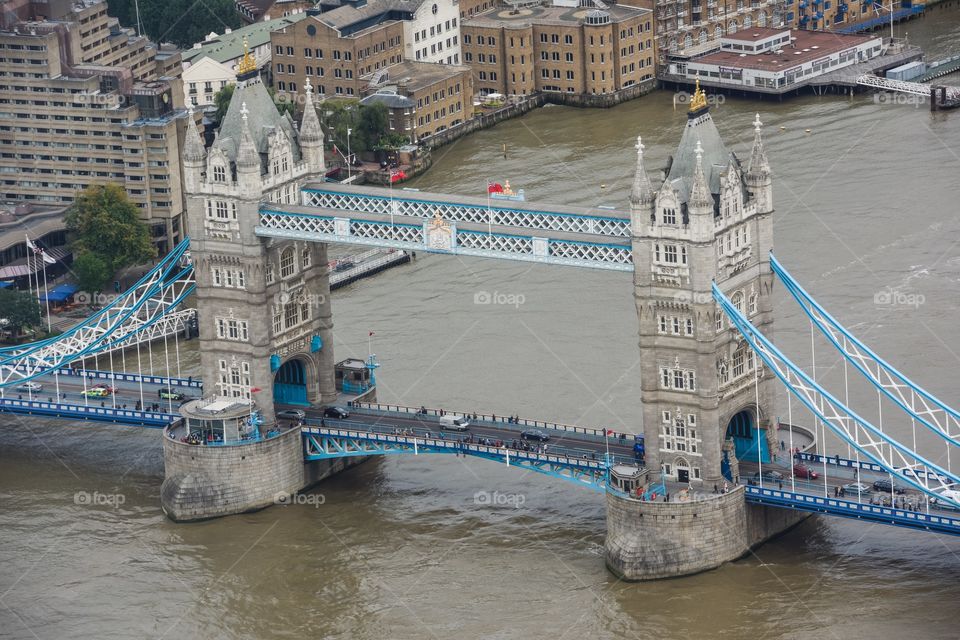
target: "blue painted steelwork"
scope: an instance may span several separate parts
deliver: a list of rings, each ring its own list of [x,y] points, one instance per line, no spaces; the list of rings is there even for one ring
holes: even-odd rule
[[[798,303],[808,317],[841,354],[851,364],[882,393],[910,416],[919,422],[940,438],[955,446],[960,446],[960,414],[909,379],[871,350],[828,313],[812,296],[803,289],[771,253],[770,262],[772,270]],[[912,392],[910,399],[911,406],[918,399],[925,404],[920,411],[907,404],[903,393],[904,387]],[[944,413],[944,424],[940,425],[936,415],[937,410]],[[889,379],[885,384],[879,378],[881,370]],[[849,353],[849,345],[853,345],[857,352]],[[878,370],[875,374],[869,366],[875,366]],[[896,397],[890,389],[896,390]]]
[[[50,372],[44,375],[55,375],[81,377],[96,380],[108,380],[161,385],[201,389],[204,383],[199,379],[158,376],[90,369],[74,369],[70,367],[63,367]]]
[[[273,386],[273,393],[274,401],[281,404],[291,404],[303,406],[310,406],[307,398],[306,375],[304,365],[300,360],[294,358],[284,363],[276,373]]]
[[[887,474],[887,470],[880,465],[867,461],[851,459],[835,455],[831,456],[802,452],[796,454],[797,460],[821,465],[825,463],[828,465],[855,470],[864,470]],[[919,476],[929,480],[946,480],[945,478],[941,478],[930,472],[915,472],[910,469],[903,469],[900,475],[905,476]]]
[[[841,403],[790,360],[755,327],[751,324],[714,283],[712,289],[714,298],[754,351],[796,397],[840,438],[854,447],[865,456],[880,465],[888,473],[902,477],[904,481],[927,495],[949,503],[960,509],[960,503],[941,495],[938,491],[960,482],[956,476],[921,456],[885,433]],[[922,476],[904,476],[901,470],[906,468],[932,473],[939,485],[935,487],[926,473]],[[863,443],[859,442],[860,429],[868,439]],[[899,457],[900,468],[894,467],[894,453]],[[824,412],[828,409],[834,413],[834,419],[828,418]],[[796,385],[790,381],[791,375],[797,379]],[[819,402],[812,401],[811,395],[817,398]]]
[[[347,457],[361,457],[375,455],[457,454],[477,457],[532,471],[568,481],[598,491],[606,491],[607,465],[601,461],[558,454],[542,454],[480,444],[464,443],[454,439],[431,438],[334,427],[309,425],[302,427],[304,443],[304,459],[308,461]]]
[[[765,463],[770,461],[769,450],[765,443],[758,447],[759,440],[758,429],[754,423],[752,411],[744,410],[734,415],[728,424],[726,436],[733,438],[735,445],[735,453],[738,460],[751,461],[759,460]],[[765,433],[765,429],[760,428],[761,432]]]
[[[840,34],[850,34],[873,29],[877,27],[888,26],[892,19],[888,16],[879,16],[857,24],[837,29],[833,32]],[[893,16],[893,20],[897,21],[923,13],[925,9],[925,4],[917,4],[910,7],[897,10]],[[866,11],[872,2],[867,2],[862,8],[862,11]]]
[[[106,407],[87,406],[56,402],[45,402],[33,400],[23,400],[0,398],[0,413],[47,416],[77,420],[88,420],[151,428],[162,428],[179,419],[180,415],[161,412],[152,412]]]
[[[836,498],[809,495],[782,490],[753,486],[745,486],[745,498],[748,503],[779,507],[869,521],[913,529],[956,535],[960,535],[960,518],[935,514],[929,514],[883,506],[859,503]]]

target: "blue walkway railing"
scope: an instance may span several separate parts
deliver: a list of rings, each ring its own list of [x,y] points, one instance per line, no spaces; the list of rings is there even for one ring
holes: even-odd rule
[[[92,420],[134,426],[153,428],[163,428],[179,418],[179,414],[107,407],[77,405],[65,403],[0,398],[0,413],[7,413],[55,417],[78,420]]]

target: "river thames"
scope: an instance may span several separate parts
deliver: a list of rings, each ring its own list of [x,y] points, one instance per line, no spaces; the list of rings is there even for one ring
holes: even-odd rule
[[[603,568],[604,504],[599,494],[478,460],[423,456],[372,460],[313,489],[318,504],[282,507],[198,524],[175,525],[162,514],[158,495],[163,476],[159,431],[3,417],[0,446],[0,638],[548,638],[559,640],[582,638],[955,638],[960,636],[960,544],[954,539],[878,525],[816,517],[736,562],[694,577],[641,584],[621,583]],[[955,403],[958,391],[960,278],[960,114],[865,96],[807,96],[774,103],[717,98],[711,112],[728,147],[745,160],[749,155],[754,114],[759,111],[775,180],[775,253],[807,290],[877,351],[937,395]],[[381,363],[378,392],[381,401],[453,407],[639,432],[640,390],[636,316],[629,274],[438,256],[421,256],[414,262],[334,293],[336,358],[367,356],[368,332]],[[635,162],[635,138],[643,136],[648,171],[654,176],[678,143],[686,115],[671,93],[659,92],[609,110],[541,109],[435,151],[435,167],[408,186],[471,195],[483,194],[487,180],[508,180],[532,201],[626,208]],[[960,44],[960,10],[954,5],[896,28],[935,57]],[[808,326],[780,290],[775,340],[806,367],[810,361]],[[120,505],[76,505],[76,492],[124,496]],[[183,374],[197,371],[196,343],[181,345]],[[837,381],[837,361],[825,358],[817,364],[824,379]]]

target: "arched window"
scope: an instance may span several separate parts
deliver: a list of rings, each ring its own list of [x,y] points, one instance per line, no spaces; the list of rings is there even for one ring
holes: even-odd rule
[[[731,298],[731,301],[738,311],[742,313],[744,310],[744,297],[741,291],[736,291]]]
[[[312,262],[312,255],[309,248],[305,248],[301,254],[301,266],[303,270],[307,269],[311,266]]]
[[[719,39],[722,37],[723,33],[723,28],[722,26],[718,24],[715,28],[715,39]]]
[[[753,315],[757,313],[758,309],[758,296],[755,291],[750,294],[748,301],[748,306],[749,314]]]
[[[693,39],[692,41],[692,37],[689,33],[685,36],[684,43],[684,48],[688,48],[692,46]]]
[[[765,27],[767,23],[767,17],[765,12],[761,12],[758,16],[758,26],[761,27]]]
[[[292,276],[295,272],[296,268],[295,263],[295,253],[293,247],[288,247],[281,253],[280,262],[280,272],[281,278],[286,278]]]
[[[699,40],[700,44],[703,44],[707,42],[708,36],[707,31],[703,29],[700,33]]]
[[[748,29],[752,27],[752,19],[750,15],[746,15],[744,19],[743,25],[744,29]]]
[[[734,34],[736,33],[738,29],[736,21],[731,21],[731,22],[728,27],[728,34]]]

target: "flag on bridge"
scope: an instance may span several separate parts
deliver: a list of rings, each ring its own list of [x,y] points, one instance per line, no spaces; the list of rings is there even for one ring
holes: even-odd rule
[[[261,391],[262,391],[262,389],[258,387],[252,387],[250,390],[251,393],[257,393]]]
[[[371,337],[375,335],[375,332],[369,330],[368,337]]]

